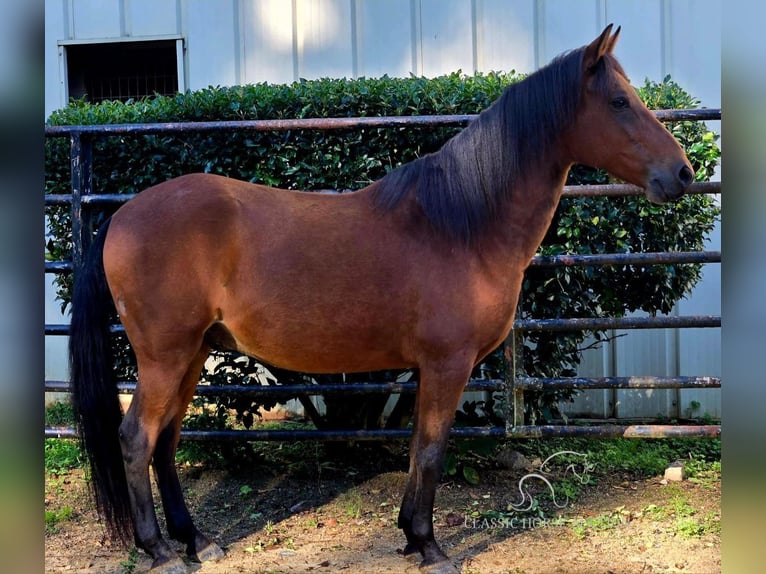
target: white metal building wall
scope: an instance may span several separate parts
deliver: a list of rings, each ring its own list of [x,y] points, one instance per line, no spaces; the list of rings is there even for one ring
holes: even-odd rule
[[[561,52],[589,42],[611,21],[624,27],[617,54],[635,85],[647,78],[658,81],[668,74],[707,107],[720,107],[720,0],[121,0],[45,0],[46,115],[67,103],[65,44],[76,42],[177,39],[183,42],[183,61],[179,67],[179,85],[187,89],[261,82],[286,83],[300,78],[423,75],[499,70],[533,71]],[[585,375],[720,375],[720,329],[690,330],[631,331],[603,350],[587,352],[581,371]],[[587,392],[566,410],[570,413],[628,417],[683,414],[694,400],[701,404],[697,412],[720,417],[720,390]],[[720,266],[707,265],[704,278],[691,298],[678,304],[678,314],[720,314]],[[62,339],[46,341],[46,378],[67,378]],[[48,287],[46,322],[64,322],[58,311]],[[716,229],[709,248],[720,249],[720,231]],[[720,123],[710,125],[720,131]]]

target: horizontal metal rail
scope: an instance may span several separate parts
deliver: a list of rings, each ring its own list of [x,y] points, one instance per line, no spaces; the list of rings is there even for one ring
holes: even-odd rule
[[[314,118],[220,121],[139,123],[133,124],[69,125],[45,125],[45,137],[66,137],[75,134],[106,136],[117,135],[143,135],[197,132],[283,131],[298,130],[344,130],[366,128],[425,127],[458,127],[466,125],[476,118],[477,114],[459,114],[455,115],[433,115]],[[660,121],[667,122],[690,121],[712,121],[721,119],[721,109],[710,109],[680,110],[658,110],[652,111]]]
[[[703,251],[701,252],[653,252],[631,253],[570,255],[566,254],[550,256],[535,256],[530,263],[530,267],[586,266],[627,265],[647,266],[646,265],[702,263],[721,263],[721,251]]]
[[[249,396],[321,395],[330,394],[358,394],[413,393],[417,391],[417,382],[396,382],[378,383],[372,382],[325,384],[263,385],[198,385],[195,395],[200,396],[217,396],[227,394],[238,397]],[[504,381],[495,379],[472,379],[466,386],[465,391],[499,391],[504,389]],[[71,388],[70,383],[66,381],[45,381],[45,390],[53,392],[69,392]],[[119,392],[129,394],[135,392],[136,382],[122,382],[118,384]]]
[[[346,429],[328,430],[301,429],[297,430],[204,430],[182,429],[181,434],[181,439],[199,441],[214,440],[261,441],[308,440],[333,441],[366,440],[401,439],[407,439],[411,437],[412,433],[411,429],[378,429],[350,430]],[[507,436],[506,427],[453,427],[450,432],[451,437],[498,437]],[[45,438],[73,438],[77,437],[76,429],[69,427],[45,427]]]
[[[591,438],[654,438],[687,437],[718,438],[721,433],[721,425],[625,425],[605,424],[601,425],[528,425],[513,427],[453,427],[450,431],[450,436],[454,438],[502,437],[515,438],[586,437]],[[298,430],[200,430],[182,429],[181,438],[185,440],[204,441],[214,440],[237,441],[279,441],[306,440],[329,441],[408,439],[412,434],[411,429],[325,430],[302,429]],[[77,431],[72,427],[45,427],[45,438],[77,438]]]
[[[671,328],[714,328],[722,326],[720,316],[699,315],[697,316],[668,316],[646,317],[598,318],[543,319],[530,319],[518,320],[514,322],[514,329],[524,331],[599,331],[615,329],[648,329]]]
[[[721,388],[721,381],[720,377],[700,376],[656,377],[652,376],[630,376],[628,377],[600,377],[594,378],[572,377],[545,378],[539,377],[517,377],[514,383],[514,388],[528,390],[545,390],[572,389],[586,390],[599,389],[677,389]]]
[[[73,269],[73,265],[71,261],[46,261],[44,264],[44,270],[46,274],[66,274],[71,273]]]
[[[386,394],[413,393],[417,391],[417,382],[389,382],[385,383],[365,382],[358,383],[271,385],[214,385],[202,384],[197,386],[196,396],[218,396],[226,394],[239,397],[254,396],[278,396],[344,394]],[[519,377],[515,383],[515,388],[539,390],[549,390],[569,388],[578,389],[667,389],[690,388],[720,388],[721,384],[720,378],[704,376],[657,377],[651,376],[635,376],[631,377],[611,377],[591,378],[571,377],[549,378]],[[504,381],[497,379],[471,379],[465,387],[465,392],[484,391],[502,391],[505,387]],[[45,392],[71,392],[71,384],[67,381],[45,380]],[[132,394],[136,387],[136,382],[120,382],[117,386],[119,393]]]
[[[721,251],[703,251],[701,252],[653,252],[633,253],[561,255],[547,256],[535,256],[529,264],[533,267],[572,266],[623,265],[637,265],[644,266],[656,264],[721,263]],[[45,265],[45,272],[62,274],[71,272],[73,267],[70,261],[47,261]]]
[[[565,186],[562,193],[563,197],[598,197],[609,196],[614,197],[637,196],[644,195],[644,189],[638,186],[627,184],[588,184],[586,185],[577,185]],[[721,193],[721,182],[695,182],[684,192],[688,195],[715,194]]]
[[[508,430],[507,436],[515,438],[543,438],[566,437],[610,438],[677,438],[684,437],[707,438],[719,438],[721,433],[721,425],[623,425],[606,424],[602,425],[527,425],[512,427]]]
[[[644,191],[640,187],[628,184],[604,184],[600,185],[580,185],[564,186],[563,191],[563,197],[603,197],[610,196],[619,197],[644,195]],[[89,194],[81,197],[81,205],[94,206],[117,205],[125,203],[138,194]],[[694,182],[686,193],[694,195],[713,194],[721,194],[721,182]],[[45,199],[45,206],[65,205],[72,204],[72,194],[46,194]]]
[[[630,317],[612,318],[581,318],[559,319],[528,319],[516,320],[513,325],[514,330],[529,331],[584,331],[620,329],[689,328],[714,328],[722,326],[720,316],[701,315],[695,316],[689,316]],[[69,324],[45,324],[45,335],[62,336],[69,334]],[[121,333],[125,331],[123,325],[112,325],[110,330],[114,333]]]

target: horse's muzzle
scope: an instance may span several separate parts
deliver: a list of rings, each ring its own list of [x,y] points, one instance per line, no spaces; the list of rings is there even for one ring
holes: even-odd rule
[[[651,174],[645,189],[647,198],[653,203],[660,204],[677,201],[687,190],[694,180],[694,173],[688,164],[684,163],[678,168],[669,172],[668,171],[656,172]]]

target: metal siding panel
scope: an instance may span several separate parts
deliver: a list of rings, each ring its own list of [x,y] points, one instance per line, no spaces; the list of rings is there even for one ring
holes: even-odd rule
[[[127,16],[128,22],[127,33],[131,36],[171,35],[179,33],[177,13],[178,5],[176,0],[126,0]]]
[[[478,69],[483,72],[496,71],[516,71],[526,74],[535,70],[535,50],[536,40],[535,31],[534,0],[477,0]]]
[[[667,5],[668,22],[667,71],[687,92],[701,100],[703,106],[716,107],[721,105],[721,58],[720,54],[721,40],[720,20],[722,5],[720,0],[675,0]],[[681,374],[696,374],[721,375],[721,329],[698,329],[681,331],[679,335],[679,363]],[[721,314],[721,273],[720,264],[705,266],[702,279],[689,298],[679,303],[682,314]],[[700,407],[690,414],[694,416],[709,415],[715,418],[721,418],[721,389],[702,389],[698,390],[681,390],[679,394],[680,414],[687,415],[693,401],[700,403]],[[721,249],[720,224],[712,234],[706,249]],[[710,122],[712,130],[722,131],[720,122]]]
[[[710,417],[717,420],[721,419],[721,389],[681,389],[679,393],[679,416],[686,418],[691,418]]]
[[[676,394],[673,389],[648,389],[646,390],[617,390],[616,395],[615,416],[619,419],[641,419],[674,418],[676,414],[675,400]]]
[[[612,402],[611,398],[612,394],[609,390],[604,389],[602,390],[588,390],[582,391],[574,397],[572,402],[563,402],[559,403],[559,408],[566,417],[573,418],[606,419],[612,417]]]
[[[298,70],[300,78],[311,79],[326,77],[340,78],[353,76],[352,25],[350,3],[346,0],[297,0]]]
[[[572,417],[605,418],[612,416],[612,391],[604,389],[602,390],[588,390],[578,393],[572,403],[560,403],[559,407],[565,415]],[[604,343],[600,347],[586,350],[581,354],[581,362],[578,368],[578,376],[587,377],[597,377],[610,376],[609,343]],[[588,337],[581,346],[586,347],[595,341],[592,337]]]
[[[71,0],[73,11],[72,17],[74,24],[73,39],[120,38],[121,32],[122,2],[95,0]]]
[[[598,0],[579,0],[575,2],[571,0],[542,0],[542,5],[539,11],[538,34],[540,34],[540,66],[547,64],[556,56],[564,52],[591,42],[602,31],[601,4]]]
[[[471,2],[460,0],[421,0],[421,18],[422,74],[427,77],[433,77],[459,71],[468,74],[473,73],[473,44]]]
[[[248,83],[268,82],[273,83],[289,83],[295,80],[295,51],[292,3],[281,0],[263,0],[255,3],[247,2],[244,6],[244,14],[243,31],[245,46],[244,81]]]
[[[700,375],[721,376],[721,328],[715,329],[687,329],[679,331],[679,375]],[[721,264],[708,264],[703,267],[702,279],[695,288],[692,296],[678,303],[680,315],[721,315]],[[721,415],[721,389],[700,389],[698,390],[680,390],[680,413],[684,415],[693,400],[701,404],[699,409],[693,413],[694,416],[709,415],[719,419]],[[721,249],[721,226],[717,224],[705,249]]]
[[[680,358],[679,363],[682,375],[696,375],[701,374],[719,376],[721,371],[721,360],[720,356],[721,342],[721,328],[714,329],[688,329],[680,330]],[[693,291],[693,296],[679,302],[678,306],[680,315],[721,315],[721,263],[703,265],[702,278]],[[720,224],[718,224],[711,235],[710,240],[704,248],[714,250],[721,250]]]
[[[189,89],[193,90],[205,88],[212,85],[228,86],[236,84],[236,57],[239,50],[235,40],[235,28],[236,16],[234,2],[220,2],[211,3],[205,2],[190,3],[186,18],[187,55],[189,64]]]
[[[385,75],[396,77],[407,77],[410,73],[414,73],[412,53],[413,48],[411,0],[363,0],[357,2],[358,41],[357,46],[358,76],[379,77]]]
[[[63,49],[59,48],[58,41],[67,39],[67,0],[46,0],[45,7],[45,37],[44,54],[45,76],[45,118],[49,117],[53,111],[64,106],[67,100],[67,94],[65,76],[66,72],[63,60]]]
[[[681,389],[679,392],[679,415],[687,417],[698,417],[707,415],[716,419],[721,419],[721,389]],[[697,409],[693,409],[693,402],[700,404]]]
[[[701,100],[704,106],[717,107],[721,105],[721,18],[722,4],[720,0],[674,0],[669,3],[669,32],[670,42],[668,60],[668,73],[687,91]]]
[[[606,22],[624,27],[615,52],[634,86],[642,85],[646,77],[657,82],[662,80],[663,57],[662,52],[663,41],[662,20],[662,8],[660,0],[606,0]]]
[[[67,362],[61,358],[67,356],[68,337],[60,336],[45,336],[45,378],[51,380],[67,380],[69,376]],[[44,317],[45,323],[56,324],[66,324],[70,322],[70,317],[61,313],[59,302],[55,299],[56,291],[53,275],[45,275],[45,294]]]
[[[674,333],[672,329],[651,329],[647,330],[622,330],[617,332],[618,335],[625,335],[614,341],[615,359],[615,376],[643,375],[650,376],[667,376],[674,375],[675,356]],[[660,415],[668,417],[675,416],[675,407],[676,391],[660,389],[642,389],[638,390],[617,390],[615,410],[617,418],[652,418]],[[636,313],[637,316],[646,316],[646,313]]]

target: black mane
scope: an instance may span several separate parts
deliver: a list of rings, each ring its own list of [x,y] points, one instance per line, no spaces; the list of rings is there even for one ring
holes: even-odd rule
[[[503,200],[509,197],[523,170],[535,169],[554,138],[574,121],[581,94],[583,47],[564,54],[520,82],[508,86],[496,101],[438,151],[395,169],[381,179],[375,189],[373,199],[376,207],[386,210],[393,209],[410,193],[414,193],[416,201],[437,233],[449,239],[469,244],[493,217]],[[620,68],[615,59],[609,56],[609,64]],[[595,72],[602,77],[606,76],[603,66]]]

